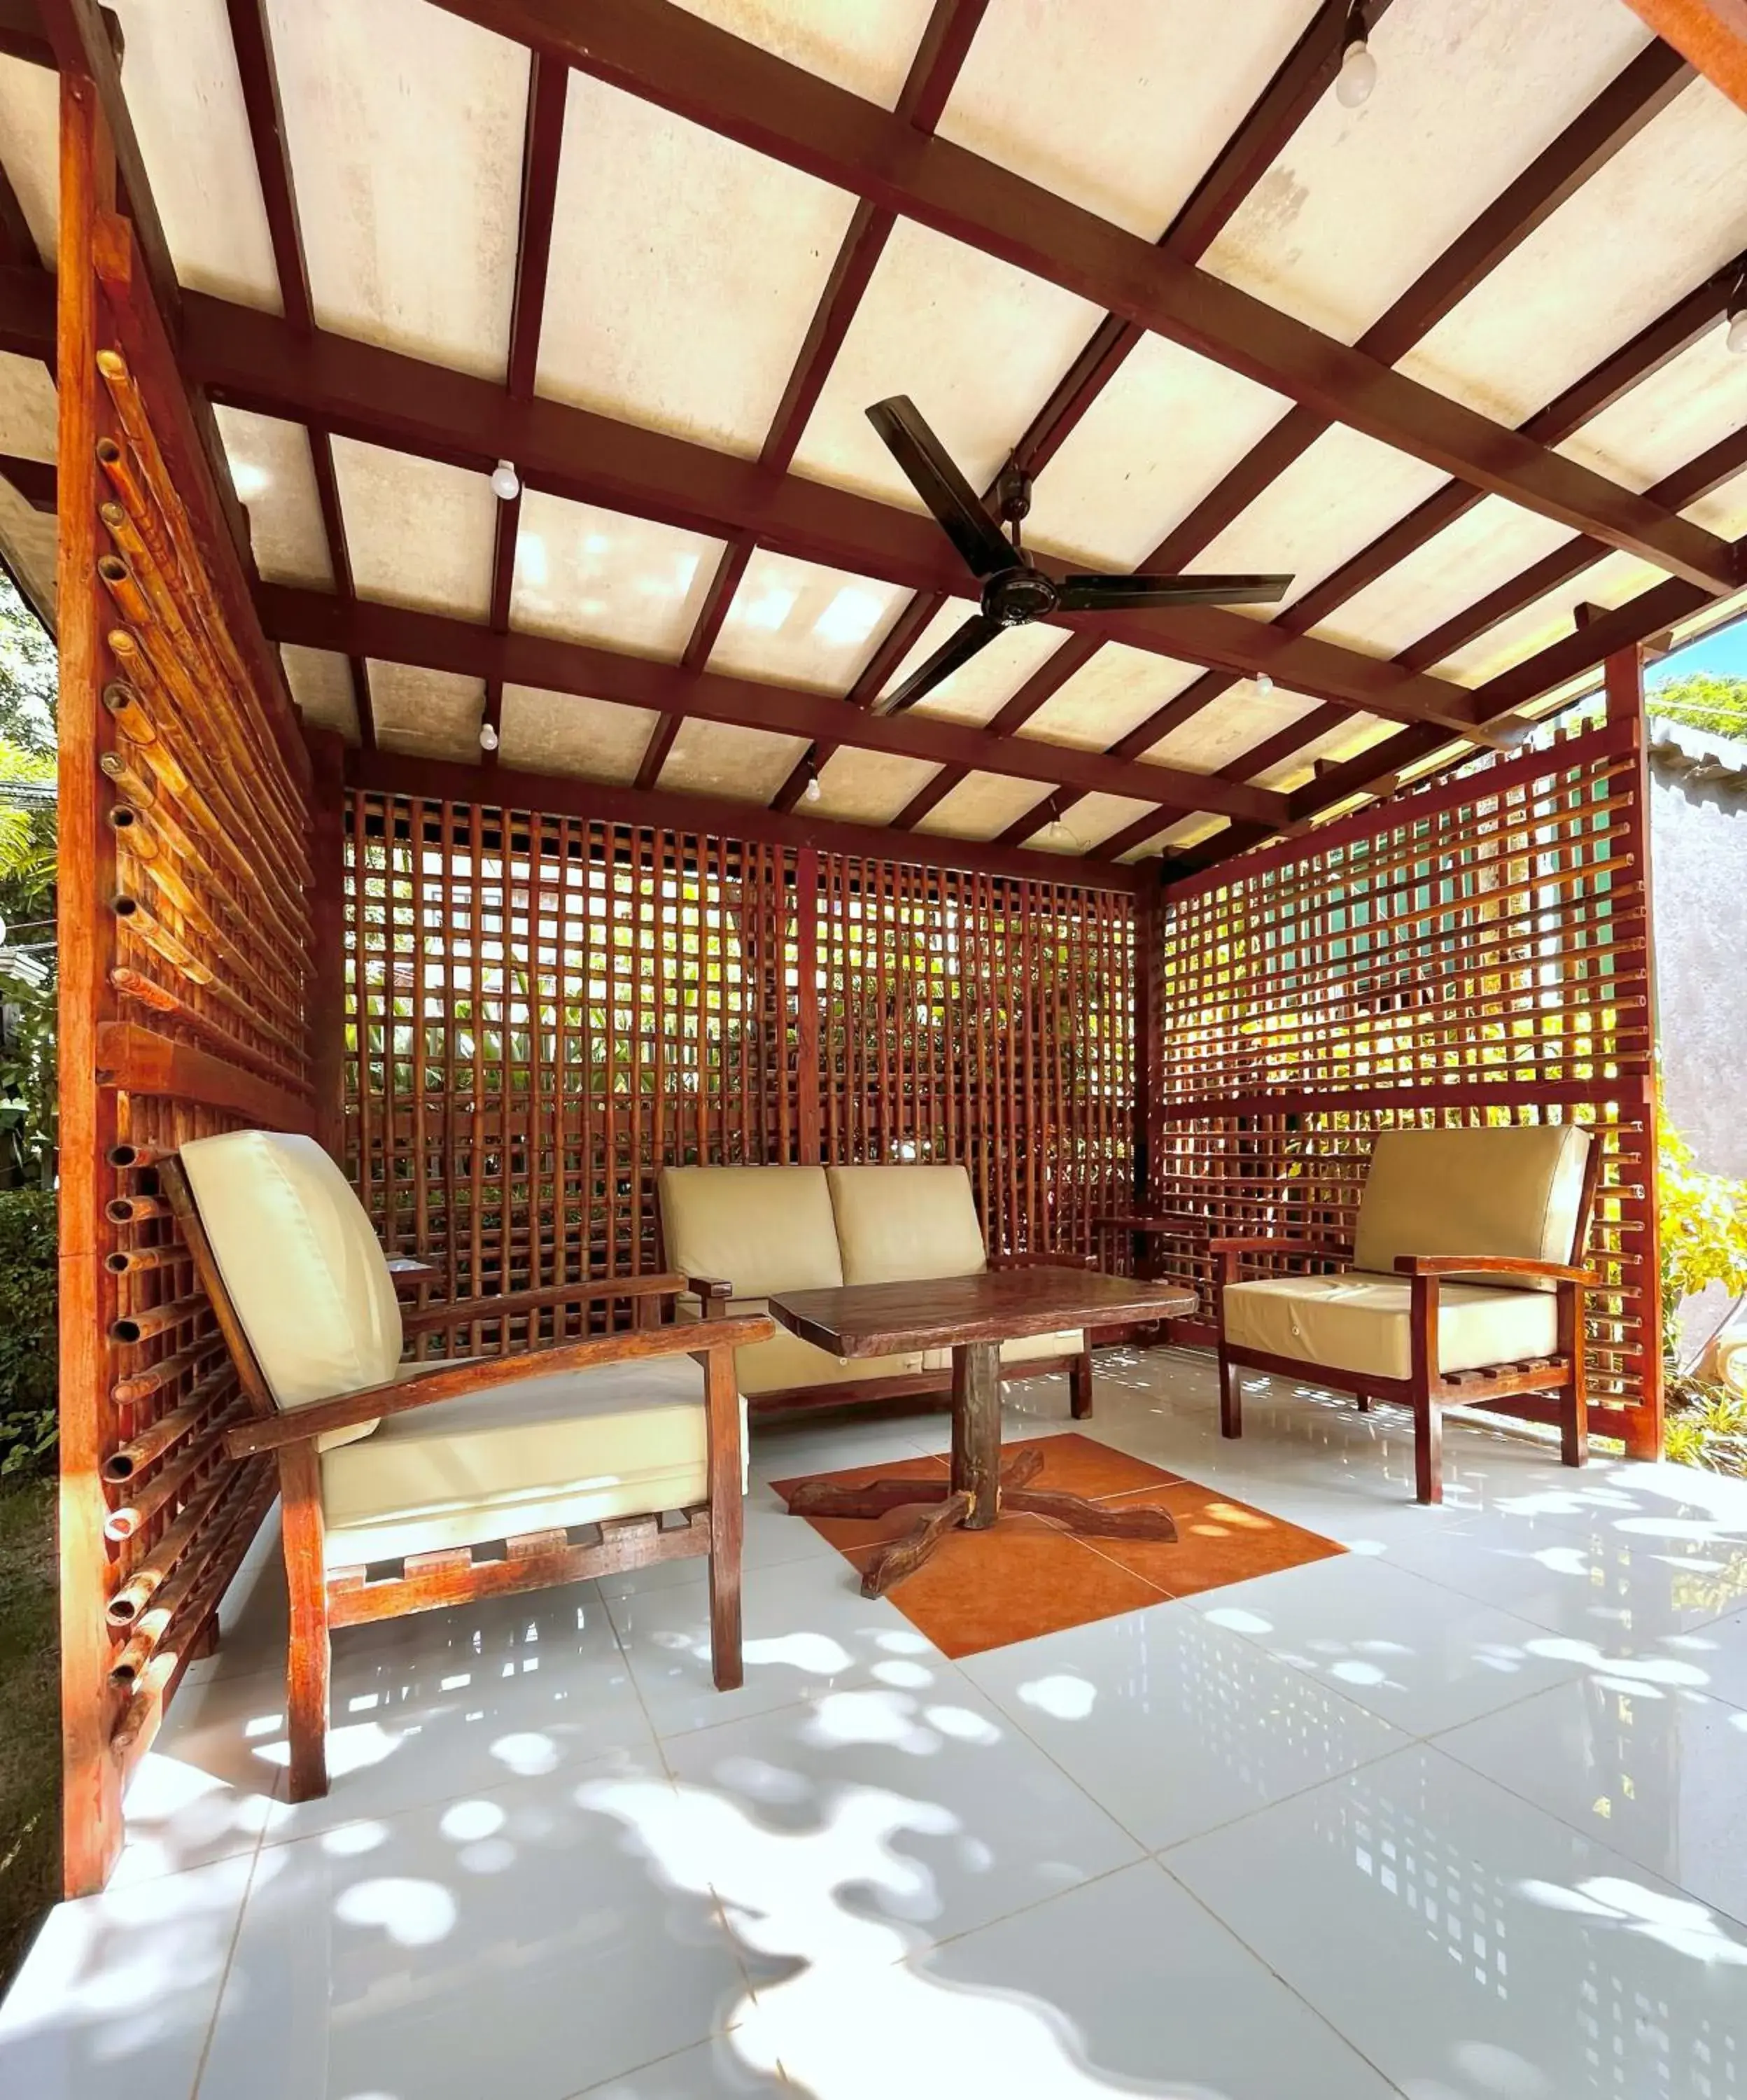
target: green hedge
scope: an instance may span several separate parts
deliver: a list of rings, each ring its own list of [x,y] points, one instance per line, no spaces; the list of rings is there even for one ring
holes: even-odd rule
[[[27,1189],[0,1191],[0,1475],[15,1474],[41,1465],[54,1447],[56,1436],[56,1229],[55,1197],[47,1192]]]

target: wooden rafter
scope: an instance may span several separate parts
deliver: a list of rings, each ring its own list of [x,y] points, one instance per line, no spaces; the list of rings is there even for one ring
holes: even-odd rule
[[[1714,535],[1227,284],[1163,254],[1146,240],[947,140],[921,135],[893,113],[708,24],[668,0],[600,0],[582,16],[565,0],[443,0],[450,10],[763,154],[893,210],[1128,319],[1396,449],[1720,593],[1737,583],[1732,551]]]
[[[896,221],[893,214],[862,200],[856,206],[759,454],[761,464],[770,472],[785,474]],[[988,0],[937,0],[896,106],[897,114],[920,130],[930,133],[937,124],[986,8]],[[702,670],[707,664],[755,546],[753,537],[742,533],[726,545],[681,660],[688,670]],[[636,778],[639,788],[655,787],[678,728],[677,718],[664,716],[655,726]],[[811,748],[795,770],[798,797],[818,761]]]

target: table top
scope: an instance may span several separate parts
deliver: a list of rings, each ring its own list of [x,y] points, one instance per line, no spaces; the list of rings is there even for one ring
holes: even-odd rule
[[[979,1342],[997,1342],[1067,1330],[1105,1328],[1191,1315],[1196,1308],[1196,1297],[1176,1283],[1114,1276],[1078,1268],[1035,1266],[937,1280],[796,1290],[773,1295],[767,1302],[773,1315],[795,1334],[840,1357],[872,1357]]]

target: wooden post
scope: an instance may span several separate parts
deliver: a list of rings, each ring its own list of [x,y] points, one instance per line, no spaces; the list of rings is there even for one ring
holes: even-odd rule
[[[820,1101],[826,1079],[822,1064],[821,989],[818,969],[818,858],[816,849],[804,847],[796,851],[795,879],[797,971],[796,1072],[798,1163],[815,1165],[820,1162]]]
[[[109,1353],[106,1340],[117,1310],[117,1281],[103,1263],[111,1238],[104,1209],[115,1180],[105,1162],[117,1140],[117,1094],[99,1074],[99,1030],[115,1016],[104,929],[115,880],[114,835],[104,820],[102,759],[113,747],[113,729],[99,698],[110,666],[96,564],[99,553],[97,441],[108,429],[95,364],[99,343],[97,283],[90,263],[95,214],[113,207],[115,181],[112,148],[89,79],[61,75],[60,205],[58,254],[59,491],[59,698],[60,1533],[64,1833],[63,1886],[69,1897],[101,1888],[122,1842],[120,1771],[109,1748],[117,1703],[107,1686],[112,1644],[104,1616],[113,1570],[103,1529],[108,1513],[101,1480]]]
[[[312,762],[311,853],[313,886],[310,899],[313,953],[308,1021],[318,1140],[336,1162],[344,1168],[344,1040],[346,998],[344,935],[346,859],[345,831],[344,742],[338,731],[307,726],[305,734]]]
[[[1654,1459],[1661,1456],[1665,1412],[1660,1218],[1657,1180],[1660,1079],[1657,1050],[1659,1043],[1650,787],[1640,647],[1635,646],[1607,658],[1605,667],[1606,713],[1610,724],[1629,726],[1631,731],[1630,807],[1623,821],[1624,844],[1634,859],[1632,875],[1626,880],[1636,888],[1643,915],[1646,952],[1644,982],[1652,1050],[1643,1086],[1644,1157],[1640,1193],[1623,1193],[1620,1199],[1621,1221],[1639,1250],[1639,1269],[1642,1399],[1627,1425],[1626,1443],[1631,1456]]]
[[[954,1395],[951,1481],[954,1492],[969,1494],[971,1505],[963,1520],[966,1529],[986,1529],[995,1523],[999,1512],[999,1482],[1000,1457],[1000,1394],[999,1343],[964,1343],[953,1348]]]

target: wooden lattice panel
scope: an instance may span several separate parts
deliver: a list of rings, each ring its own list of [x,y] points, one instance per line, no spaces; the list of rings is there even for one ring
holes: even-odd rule
[[[1591,1299],[1592,1389],[1601,1427],[1639,1443],[1657,1414],[1657,1330],[1653,1214],[1653,1035],[1638,728],[1626,721],[1499,761],[1331,827],[1313,841],[1237,861],[1167,889],[1156,977],[1162,1051],[1150,1141],[1153,1202],[1205,1217],[1215,1232],[1295,1231],[1350,1238],[1373,1137],[1385,1128],[1578,1120],[1604,1134],[1608,1162],[1590,1251],[1607,1282]],[[1198,1238],[1158,1244],[1185,1282],[1208,1282]]]
[[[386,1246],[436,1265],[432,1295],[448,1299],[655,1268],[655,1175],[662,1164],[954,1160],[969,1167],[992,1246],[1091,1248],[1092,1215],[1129,1198],[1132,1178],[1133,912],[1127,896],[607,822],[355,792],[347,800],[346,1157]]]

